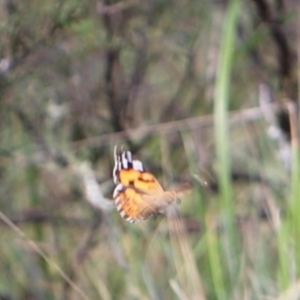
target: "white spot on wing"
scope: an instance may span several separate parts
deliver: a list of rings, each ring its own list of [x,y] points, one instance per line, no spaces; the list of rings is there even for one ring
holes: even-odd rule
[[[133,160],[133,169],[140,171],[144,171],[143,165],[141,161],[137,160]]]
[[[123,208],[122,204],[118,204],[117,207],[117,209],[119,212],[122,211],[122,206]]]
[[[128,161],[126,156],[126,152],[122,152],[121,157],[121,168],[128,169]]]
[[[113,194],[113,198],[116,198],[119,193],[123,190],[123,186],[120,182],[115,188]]]
[[[132,162],[132,153],[129,151],[125,152],[127,153],[127,158],[129,162]]]
[[[135,223],[137,221],[133,219],[134,218],[129,217],[125,219],[127,220],[127,221],[131,223]]]
[[[116,145],[114,148],[114,163],[113,176],[113,180],[115,184],[119,183],[117,175],[117,173],[120,169],[119,165],[118,152],[118,148]]]

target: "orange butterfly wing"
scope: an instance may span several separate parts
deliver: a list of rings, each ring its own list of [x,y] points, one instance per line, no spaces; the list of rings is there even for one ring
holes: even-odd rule
[[[130,151],[123,151],[115,147],[115,164],[113,172],[113,176],[116,186],[113,195],[117,209],[123,218],[132,223],[141,220],[146,219],[156,214],[163,213],[168,205],[178,198],[178,191],[164,191],[162,187],[156,179],[151,173],[145,171],[143,165],[140,161],[132,159],[132,155]]]

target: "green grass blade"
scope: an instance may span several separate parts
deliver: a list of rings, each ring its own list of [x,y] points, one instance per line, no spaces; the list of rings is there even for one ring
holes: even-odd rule
[[[228,122],[228,111],[230,92],[230,78],[233,60],[237,22],[240,5],[240,1],[236,0],[232,0],[229,5],[227,14],[225,19],[223,36],[215,91],[214,121],[215,127],[215,133],[216,151],[218,167],[218,179],[220,187],[222,212],[224,219],[224,229],[226,238],[224,247],[226,252],[226,261],[228,266],[232,284],[233,284],[233,274],[236,273],[236,260],[237,246],[236,235],[234,225],[234,218],[233,195],[231,185],[231,172],[229,139],[230,141]]]

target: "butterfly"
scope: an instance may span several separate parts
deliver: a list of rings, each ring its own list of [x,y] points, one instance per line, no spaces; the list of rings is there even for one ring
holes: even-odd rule
[[[141,161],[133,159],[132,153],[129,151],[124,151],[116,146],[114,149],[114,159],[113,180],[116,185],[113,194],[116,207],[122,217],[131,223],[150,218],[159,214],[166,214],[170,206],[174,204],[190,187],[186,185],[184,185],[173,190],[164,190],[158,181],[152,173],[146,171]]]

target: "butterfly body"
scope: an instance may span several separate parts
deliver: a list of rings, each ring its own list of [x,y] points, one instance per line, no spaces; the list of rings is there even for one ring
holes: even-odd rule
[[[124,151],[116,147],[115,148],[114,154],[115,164],[113,174],[113,178],[116,185],[113,193],[113,197],[118,211],[119,211],[121,216],[131,223],[149,218],[158,214],[165,214],[171,204],[177,200],[182,191],[181,187],[177,190],[165,191],[152,173],[146,171],[141,161],[133,159],[130,151]]]

